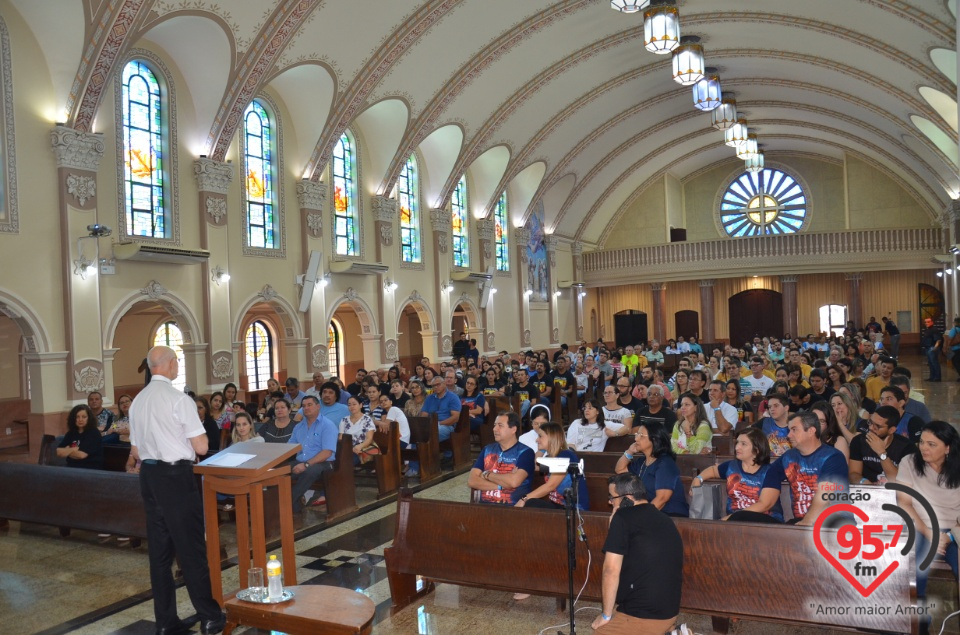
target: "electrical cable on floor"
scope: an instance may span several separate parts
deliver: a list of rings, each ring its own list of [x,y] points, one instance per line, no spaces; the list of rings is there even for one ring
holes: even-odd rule
[[[945,617],[938,635],[943,635],[947,623],[953,616],[960,615],[960,611],[956,611]]]

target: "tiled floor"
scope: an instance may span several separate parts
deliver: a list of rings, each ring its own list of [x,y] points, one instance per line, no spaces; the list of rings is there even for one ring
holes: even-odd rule
[[[101,543],[93,533],[75,532],[69,539],[60,538],[55,528],[14,524],[0,538],[0,633],[61,633],[146,635],[154,632],[152,601],[150,597],[146,546],[135,549],[119,546],[115,540]],[[440,584],[435,592],[390,617],[390,597],[382,550],[392,542],[396,520],[394,504],[377,505],[373,490],[362,484],[357,495],[365,513],[334,526],[322,528],[323,515],[314,510],[304,511],[304,529],[297,533],[297,576],[300,583],[352,588],[369,596],[377,607],[374,632],[386,634],[481,633],[535,634],[547,627],[566,623],[566,615],[558,613],[555,600],[535,597],[517,603],[510,594]],[[915,380],[934,416],[960,425],[960,382],[949,381],[927,385]],[[446,500],[467,501],[466,475],[459,475],[419,492],[418,496]],[[825,629],[787,627],[757,622],[738,622],[732,632],[742,635],[774,633],[823,634]],[[957,609],[956,587],[944,582],[931,581],[930,596],[950,597],[936,613],[941,617]],[[588,632],[598,605],[584,602],[578,615],[578,631]],[[696,633],[711,633],[709,618],[689,615],[683,617]],[[235,589],[239,586],[237,565],[233,564],[223,570],[224,589]],[[184,588],[178,591],[180,614],[185,617],[193,612]],[[955,616],[944,633],[960,634],[960,623]],[[909,367],[920,377],[919,358]],[[945,368],[943,377],[953,379],[953,371]],[[8,461],[12,452],[0,457]]]

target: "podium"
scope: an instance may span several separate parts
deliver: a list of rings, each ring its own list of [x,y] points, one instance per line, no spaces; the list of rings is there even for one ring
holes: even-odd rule
[[[298,444],[248,442],[233,445],[193,467],[195,473],[203,476],[203,499],[207,552],[213,597],[224,607],[220,555],[220,539],[218,521],[217,493],[235,496],[237,542],[239,551],[238,561],[241,589],[246,587],[246,572],[251,566],[251,547],[253,554],[253,566],[266,570],[266,540],[264,524],[264,504],[263,487],[278,486],[283,576],[285,585],[296,585],[296,564],[294,540],[290,466],[282,464],[297,454],[302,447]],[[241,464],[232,466],[225,464],[243,454],[253,456]]]

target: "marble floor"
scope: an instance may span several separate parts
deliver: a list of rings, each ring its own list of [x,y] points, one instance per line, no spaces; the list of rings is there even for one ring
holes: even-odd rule
[[[0,535],[0,633],[61,633],[150,635],[154,630],[146,548],[123,546],[114,538],[104,542],[90,532],[74,531],[70,538],[61,538],[55,528],[11,522],[9,529]],[[536,633],[553,625],[568,633],[566,614],[558,613],[555,600],[535,597],[515,602],[510,594],[442,584],[431,594],[391,616],[389,591],[382,551],[392,542],[396,520],[394,503],[378,503],[371,487],[361,483],[357,493],[363,512],[339,524],[328,525],[321,511],[304,511],[302,528],[297,532],[297,576],[300,584],[328,585],[354,589],[370,597],[377,607],[374,632],[383,634]],[[908,360],[918,391],[923,393],[933,415],[960,426],[960,382],[954,382],[952,369],[944,368],[945,382],[925,385],[921,378],[920,359]],[[417,492],[417,496],[446,500],[467,501],[466,474],[448,474],[446,480]],[[736,622],[731,632],[741,635],[776,633],[808,635],[827,633],[828,629],[788,627],[758,622]],[[928,595],[943,599],[935,615],[936,634],[945,615],[957,609],[956,586],[932,579]],[[580,632],[590,632],[589,625],[599,609],[596,603],[581,602],[577,618]],[[234,558],[223,569],[224,589],[239,588],[238,569]],[[708,617],[684,614],[683,619],[697,633],[712,633]],[[194,613],[183,587],[177,591],[181,617]],[[960,618],[953,617],[943,633],[960,634]],[[30,460],[24,455],[9,451],[0,454],[0,460]],[[229,528],[224,536],[230,554],[231,539]],[[256,629],[237,630],[257,634]]]

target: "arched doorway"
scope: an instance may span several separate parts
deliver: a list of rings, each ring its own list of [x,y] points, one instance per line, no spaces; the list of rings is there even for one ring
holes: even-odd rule
[[[191,343],[191,330],[181,314],[174,314],[167,310],[166,304],[147,299],[133,303],[119,318],[110,337],[106,340],[108,347],[116,350],[112,363],[112,385],[107,385],[103,391],[105,403],[115,403],[119,395],[126,394],[134,398],[144,385],[144,374],[139,371],[149,349],[156,345],[169,345],[177,353],[181,374],[178,378],[177,386],[190,385],[195,391],[200,388],[189,381],[188,376],[194,371],[190,366],[191,361],[184,356],[183,345]]]
[[[242,317],[239,339],[239,351],[236,365],[240,390],[247,392],[265,390],[267,381],[271,377],[282,383],[289,377],[287,353],[284,343],[286,336],[284,325],[274,306],[266,302],[258,302],[250,307]]]
[[[675,337],[683,337],[688,340],[691,336],[695,337],[699,337],[699,312],[692,310],[682,310],[675,313]]]
[[[449,357],[452,353],[453,340],[463,331],[468,334],[468,339],[477,339],[477,348],[481,351],[485,350],[483,325],[480,316],[480,311],[476,304],[466,294],[462,294],[457,300],[452,313],[450,334],[442,335],[441,350],[442,354]]]
[[[761,337],[773,335],[782,336],[783,322],[782,294],[775,291],[763,289],[752,289],[736,294],[728,300],[730,344],[734,346],[740,346],[757,336]]]
[[[648,338],[647,313],[635,310],[624,310],[614,314],[614,335],[616,347],[623,346],[647,343]]]
[[[0,419],[5,422],[28,420],[26,429],[22,425],[12,426],[10,435],[3,435],[5,443],[0,447],[13,447],[29,443],[30,455],[37,455],[44,432],[60,432],[60,412],[53,411],[61,408],[60,403],[47,405],[43,401],[42,375],[39,366],[42,361],[38,353],[50,353],[49,338],[45,328],[28,305],[11,294],[0,290],[0,328],[4,333],[0,351],[0,362],[4,367],[0,381],[6,385],[3,396],[0,400]],[[50,415],[43,415],[44,412],[54,412]],[[47,394],[57,394],[54,389]],[[51,429],[45,429],[52,423]]]

